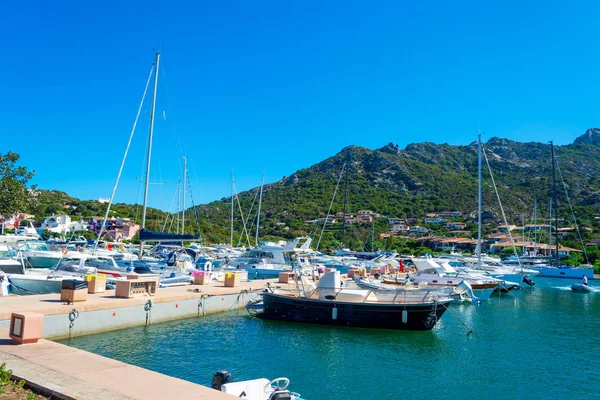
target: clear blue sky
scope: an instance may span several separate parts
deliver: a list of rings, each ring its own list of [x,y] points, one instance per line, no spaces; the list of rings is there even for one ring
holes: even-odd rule
[[[504,1],[500,2],[362,1],[187,1],[103,2],[34,0],[29,2],[5,1],[0,16],[3,56],[0,65],[0,152],[20,152],[23,164],[37,172],[33,182],[45,189],[58,189],[83,199],[109,197],[154,56],[152,48],[160,48],[162,55],[157,108],[166,112],[167,121],[156,121],[151,180],[164,183],[150,187],[151,205],[170,210],[184,155],[188,157],[195,204],[204,203],[230,195],[230,173],[234,170],[239,191],[258,186],[263,170],[269,183],[331,156],[350,144],[376,149],[392,141],[403,149],[407,144],[424,141],[462,145],[475,141],[479,124],[487,139],[494,136],[517,140],[569,144],[588,128],[600,125],[599,2]],[[132,203],[141,199],[141,186],[149,120],[144,114],[139,125],[115,200]]]

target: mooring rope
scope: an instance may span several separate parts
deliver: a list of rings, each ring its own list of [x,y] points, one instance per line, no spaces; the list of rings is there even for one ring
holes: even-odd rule
[[[465,322],[458,316],[456,312],[455,312],[450,308],[445,305],[446,304],[440,303],[444,308],[452,313],[463,325],[467,331],[466,335],[468,336],[471,334],[473,334],[478,337],[476,338],[480,338],[480,337],[472,328],[468,326],[466,322]]]

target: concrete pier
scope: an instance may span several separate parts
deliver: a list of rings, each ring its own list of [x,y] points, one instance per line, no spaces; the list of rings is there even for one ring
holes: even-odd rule
[[[0,327],[0,361],[6,363],[8,368],[13,370],[13,379],[26,381],[29,387],[61,399],[103,400],[108,399],[138,399],[151,400],[200,399],[231,400],[235,397],[204,386],[168,376],[43,339],[36,344],[16,345],[8,340],[8,330]]]
[[[0,327],[8,328],[10,323],[10,313],[15,312],[36,312],[44,315],[44,339],[58,339],[102,332],[164,321],[200,316],[242,308],[250,300],[257,298],[260,291],[264,288],[266,283],[287,286],[287,284],[278,284],[273,279],[248,282],[241,282],[239,287],[224,287],[222,283],[212,283],[205,285],[189,285],[166,288],[160,288],[155,295],[138,294],[131,298],[115,298],[114,290],[95,294],[88,294],[86,301],[67,304],[60,300],[60,294],[0,297]]]
[[[88,400],[111,399],[142,399],[146,400],[171,399],[232,399],[236,397],[210,388],[127,364],[44,339],[35,344],[17,345],[10,342],[8,331],[11,313],[36,312],[44,315],[44,338],[60,338],[83,335],[183,318],[195,317],[242,308],[250,300],[255,299],[267,283],[282,287],[288,286],[273,279],[239,283],[239,287],[224,287],[222,283],[212,283],[205,285],[190,285],[159,289],[155,295],[139,294],[132,298],[116,298],[113,291],[87,295],[86,301],[69,304],[60,301],[60,294],[0,297],[0,362],[6,362],[8,368],[13,370],[13,378],[26,381],[29,386],[60,399],[83,399]],[[68,317],[76,314],[77,318],[72,321]],[[150,300],[151,307],[144,308]]]

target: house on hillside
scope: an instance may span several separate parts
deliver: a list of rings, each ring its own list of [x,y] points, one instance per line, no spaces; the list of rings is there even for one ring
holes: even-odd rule
[[[58,233],[63,235],[71,232],[70,228],[71,224],[71,220],[70,216],[66,215],[52,215],[54,216],[44,218],[41,224],[41,229],[45,231],[53,232]]]
[[[440,212],[436,214],[437,216],[441,218],[458,217],[462,217],[462,212],[458,211],[443,211],[445,212]]]
[[[394,224],[389,227],[388,232],[397,234],[398,233],[403,233],[408,232],[410,231],[410,227],[408,225],[402,224]]]
[[[448,223],[444,224],[444,228],[454,229],[458,230],[462,230],[466,228],[466,223],[458,222],[446,222]]]
[[[404,219],[400,218],[388,218],[388,222],[390,225],[399,224],[404,224]]]
[[[507,225],[500,225],[497,227],[497,231],[500,232],[506,232],[515,230],[518,227],[515,225],[510,225],[510,223],[507,227]]]
[[[436,217],[432,217],[430,218],[425,218],[424,221],[425,224],[442,224],[446,222],[446,220],[442,218]]]

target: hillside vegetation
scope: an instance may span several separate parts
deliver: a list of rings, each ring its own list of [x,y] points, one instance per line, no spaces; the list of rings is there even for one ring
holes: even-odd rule
[[[323,225],[308,225],[305,220],[325,217],[344,164],[346,166],[331,212],[343,211],[346,197],[346,212],[356,215],[357,210],[369,209],[389,217],[423,217],[429,212],[457,210],[474,221],[477,209],[477,142],[465,146],[425,143],[409,144],[404,150],[391,143],[377,150],[353,146],[342,149],[338,154],[273,183],[264,185],[260,229],[260,239],[291,238],[305,234],[319,235]],[[531,219],[536,199],[538,220],[548,219],[552,189],[552,168],[550,143],[521,143],[499,138],[491,138],[483,146],[509,223],[521,224],[524,215],[527,220]],[[570,201],[581,224],[596,228],[594,217],[600,210],[600,130],[590,129],[570,145],[554,147],[558,162],[557,179],[558,212],[560,217],[571,220]],[[53,213],[67,213],[74,216],[103,215],[106,205],[93,201],[79,200],[57,191],[37,191],[37,196],[27,211],[39,217]],[[224,198],[208,204],[197,206],[201,231],[207,243],[230,243],[230,228],[231,198]],[[354,248],[369,248],[372,233],[377,240],[377,233],[387,230],[387,221],[380,219],[373,226],[355,225],[343,229],[340,223],[327,228],[322,247],[329,248],[337,247],[341,241]],[[484,222],[490,227],[503,223],[499,205],[485,160],[483,164],[483,200]],[[254,245],[258,187],[239,194],[238,198],[246,218],[253,203],[247,227],[250,244]],[[133,218],[139,222],[141,215],[140,207],[135,205],[115,204],[111,215]],[[234,244],[247,244],[236,202],[234,224]],[[147,222],[150,229],[161,229],[167,214],[151,208]],[[197,230],[194,222],[185,224],[190,233]],[[185,215],[194,215],[188,210]]]

